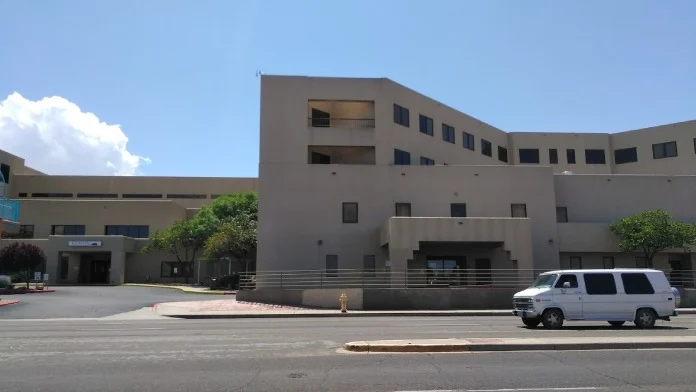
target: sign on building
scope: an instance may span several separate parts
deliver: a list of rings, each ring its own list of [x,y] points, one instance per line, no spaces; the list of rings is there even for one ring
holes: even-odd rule
[[[69,241],[68,245],[71,247],[101,247],[102,245],[102,241]]]

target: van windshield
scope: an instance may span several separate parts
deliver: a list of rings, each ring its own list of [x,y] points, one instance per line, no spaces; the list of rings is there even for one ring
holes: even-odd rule
[[[559,275],[555,274],[551,274],[549,275],[543,275],[539,276],[529,288],[538,288],[551,287]]]

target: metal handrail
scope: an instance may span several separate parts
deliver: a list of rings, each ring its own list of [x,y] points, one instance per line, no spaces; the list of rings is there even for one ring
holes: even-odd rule
[[[463,269],[442,270],[438,269],[382,270],[339,269],[335,270],[290,270],[241,273],[239,290],[253,290],[258,284],[264,287],[292,289],[333,288],[445,288],[490,287],[499,288],[526,287],[530,284],[542,273],[549,270],[533,269],[493,269],[489,270]],[[667,270],[665,272],[673,287],[693,287],[696,276],[696,270],[681,271]]]

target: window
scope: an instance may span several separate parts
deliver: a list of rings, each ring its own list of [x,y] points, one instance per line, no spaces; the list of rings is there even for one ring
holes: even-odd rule
[[[51,225],[51,235],[85,235],[85,225]]]
[[[358,203],[354,202],[344,202],[342,205],[342,212],[343,218],[342,216],[343,223],[358,223]]]
[[[673,157],[678,157],[677,146],[676,140],[671,142],[667,142],[655,144],[652,145],[653,153],[653,159],[659,159]]]
[[[207,195],[205,194],[168,194],[167,193],[166,198],[171,199],[207,199]]]
[[[569,282],[570,284],[570,288],[577,288],[579,287],[578,283],[577,276],[573,274],[563,274],[565,275],[561,275],[556,284],[554,287],[557,288],[563,288],[563,286],[565,282]]]
[[[33,193],[32,192],[31,197],[36,198],[72,198],[74,194],[70,193]]]
[[[637,147],[632,147],[630,148],[618,149],[614,151],[614,164],[623,164],[636,162],[638,161],[637,154]]]
[[[527,217],[527,215],[526,204],[511,204],[511,216],[514,217]]]
[[[451,126],[444,123],[442,125],[442,139],[450,143],[455,143],[455,131],[454,127]]]
[[[376,274],[376,259],[375,255],[364,255],[363,258],[363,269],[365,276],[370,276],[374,277]]]
[[[330,113],[314,108],[312,108],[311,113],[312,118],[311,119],[311,127],[330,127],[330,117],[331,117]]]
[[[466,217],[467,215],[467,211],[466,204],[464,203],[451,203],[451,217]]]
[[[556,212],[557,222],[561,223],[565,223],[568,222],[567,209],[567,207],[556,207]]]
[[[105,193],[107,194],[99,193],[77,193],[77,197],[80,198],[118,198],[118,194],[113,193]]]
[[[435,163],[436,162],[432,159],[425,157],[421,156],[420,159],[420,165],[434,165]]]
[[[647,268],[647,259],[643,256],[636,256],[635,258],[636,264],[636,268]]]
[[[161,194],[122,194],[122,198],[127,198],[146,199],[161,199],[163,195]]]
[[[580,256],[570,256],[569,261],[570,259],[570,269],[582,269],[582,260]]]
[[[696,152],[696,138],[693,139],[694,149],[695,154]]]
[[[474,135],[465,132],[462,133],[463,137],[463,144],[464,148],[474,151],[475,150],[475,146]]]
[[[34,239],[34,225],[20,225],[18,232],[16,233],[3,232],[0,238],[7,239]]]
[[[549,162],[552,164],[558,164],[558,153],[557,149],[549,149]]]
[[[410,165],[411,163],[410,153],[402,150],[396,149],[394,149],[394,164],[397,165]]]
[[[507,148],[506,148],[499,146],[498,147],[498,157],[499,161],[503,162],[508,163],[508,153]]]
[[[0,164],[0,173],[2,174],[2,178],[4,178],[4,182],[7,184],[11,183],[10,182],[10,166],[6,164]]]
[[[624,288],[624,292],[629,295],[650,295],[655,293],[654,289],[651,283],[647,277],[644,273],[622,273],[621,277]]]
[[[193,277],[193,263],[182,262],[176,261],[163,261],[161,264],[161,277],[169,277],[173,278],[180,277]]]
[[[420,116],[419,114],[419,128],[420,132],[428,135],[433,136],[434,134],[434,130],[433,119],[428,117],[421,114]]]
[[[612,273],[585,273],[583,277],[588,295],[615,295],[617,292],[615,280]]]
[[[331,164],[331,159],[330,155],[328,155],[316,152],[311,152],[311,164]]]
[[[573,149],[567,149],[566,154],[567,152],[567,163],[570,164],[576,164],[576,157],[575,150]]]
[[[604,256],[603,259],[603,268],[606,269],[611,269],[615,268],[615,261],[613,256]]]
[[[585,158],[586,164],[606,164],[605,150],[601,149],[585,149]]]
[[[402,125],[406,127],[410,127],[410,118],[409,109],[403,107],[396,104],[394,104],[394,122],[398,124]]]
[[[410,217],[411,215],[411,204],[409,203],[396,203],[395,206],[395,216]]]
[[[487,141],[488,140],[481,139],[481,148],[482,154],[487,156],[492,157],[492,146],[491,142]]]
[[[27,197],[27,193],[25,192],[21,192],[17,195],[21,198],[24,197]]]
[[[329,277],[337,277],[338,275],[338,256],[336,255],[326,255],[325,258],[325,264],[326,276]]]
[[[519,149],[519,162],[522,164],[536,164],[540,163],[539,153],[539,149]]]
[[[149,238],[149,225],[105,225],[105,235],[117,235],[134,238]]]

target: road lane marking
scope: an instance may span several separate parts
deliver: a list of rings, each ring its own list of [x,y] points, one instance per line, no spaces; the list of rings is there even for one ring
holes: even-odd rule
[[[81,329],[77,329],[77,331],[121,331],[125,332],[133,330],[163,330],[166,328],[152,327],[147,327],[145,328],[99,328]]]
[[[564,391],[568,392],[571,391],[585,391],[602,390],[608,388],[602,387],[568,387],[566,388],[516,388],[494,389],[468,389],[446,390],[424,390],[402,391],[395,391],[398,392],[533,392],[546,391],[550,392],[559,391],[557,392]]]

